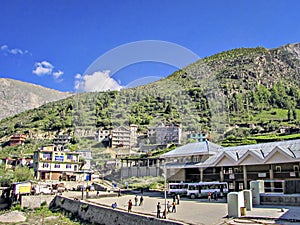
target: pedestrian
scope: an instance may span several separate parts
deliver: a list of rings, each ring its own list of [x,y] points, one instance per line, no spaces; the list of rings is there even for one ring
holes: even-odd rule
[[[117,208],[117,203],[116,202],[112,204],[112,207],[113,209]]]
[[[211,192],[208,192],[208,200],[210,203],[211,197]]]
[[[122,190],[118,189],[118,197],[122,196],[121,195],[121,191]]]
[[[97,191],[96,195],[98,198],[99,194],[99,191]]]
[[[176,213],[176,203],[175,200],[172,204],[172,213]]]
[[[176,196],[177,201],[177,205],[179,205],[180,201],[180,195],[178,193]]]
[[[132,208],[132,203],[131,198],[128,203],[128,212],[131,212]]]
[[[139,206],[142,206],[143,204],[143,199],[144,201],[143,195],[141,195],[140,200]]]
[[[168,213],[172,212],[171,211],[171,207],[172,207],[169,201],[168,200],[167,205]]]
[[[157,218],[161,218],[160,213],[161,211],[161,207],[160,202],[158,202],[157,207]]]
[[[138,199],[137,194],[134,199],[135,201],[135,206],[139,205],[138,204]]]
[[[165,208],[163,212],[162,218],[165,219],[167,218],[167,210]]]
[[[219,200],[218,199],[218,192],[216,190],[214,194],[215,201]]]
[[[176,200],[176,194],[177,193],[173,194],[173,202],[177,201]]]

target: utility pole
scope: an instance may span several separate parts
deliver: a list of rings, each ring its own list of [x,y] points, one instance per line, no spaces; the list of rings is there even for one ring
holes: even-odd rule
[[[165,207],[164,211],[165,209],[164,213],[166,218],[167,218],[167,202],[166,187],[166,180],[167,176],[166,171],[166,162],[164,162],[164,203]]]

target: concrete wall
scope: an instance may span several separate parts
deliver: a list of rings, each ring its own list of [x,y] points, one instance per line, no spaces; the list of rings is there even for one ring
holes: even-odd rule
[[[126,178],[134,176],[138,177],[149,176],[154,176],[154,177],[158,176],[162,176],[162,169],[158,167],[125,167],[121,169],[121,176],[122,178]]]
[[[163,225],[168,224],[179,225],[183,225],[183,223],[175,222],[167,221],[169,220],[158,219],[154,217],[147,216],[143,216],[139,214],[133,213],[129,213],[117,209],[115,210],[105,206],[88,203],[60,196],[56,196],[51,204],[51,208],[55,209],[59,209],[65,212],[70,216],[75,216],[92,224],[111,225],[111,224],[118,225],[124,225],[122,224],[131,225]]]
[[[260,194],[260,204],[263,205],[276,205],[295,206],[300,206],[300,196],[299,194],[289,195],[271,194]]]
[[[21,199],[21,207],[31,208],[32,209],[41,207],[41,204],[44,202],[46,202],[49,207],[50,202],[55,198],[55,195],[39,195],[33,196],[35,195],[31,195],[29,196],[22,196]]]

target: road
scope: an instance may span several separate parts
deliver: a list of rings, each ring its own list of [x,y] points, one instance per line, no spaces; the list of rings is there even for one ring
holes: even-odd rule
[[[227,206],[226,199],[216,201],[212,199],[209,203],[207,199],[196,199],[194,200],[186,198],[182,198],[179,205],[177,205],[177,213],[169,213],[167,216],[168,219],[182,222],[186,224],[197,225],[212,225],[227,224],[236,225],[249,224],[251,221],[251,225],[256,224],[286,224],[284,225],[293,224],[291,225],[300,224],[300,207],[283,207],[285,208],[282,213],[282,206],[278,207],[274,206],[268,206],[254,207],[252,211],[248,212],[246,216],[238,219],[232,218],[227,218]],[[105,197],[96,197],[96,192],[89,192],[90,198],[87,200],[91,202],[104,205],[111,207],[112,203],[116,202],[119,210],[127,211],[127,204],[130,199],[133,203],[133,207],[132,211],[138,213],[149,215],[156,217],[156,206],[159,201],[162,206],[162,212],[164,208],[164,198],[162,194],[157,192],[148,192],[144,193],[144,202],[142,206],[135,206],[134,201],[135,193],[128,194],[124,194],[120,197],[115,196]],[[74,197],[74,193],[65,193],[65,195]],[[76,196],[81,198],[81,193],[77,191]],[[299,222],[292,222],[287,220],[290,219],[295,219]],[[172,198],[168,198],[167,201],[172,202]],[[137,193],[138,199],[141,193]]]

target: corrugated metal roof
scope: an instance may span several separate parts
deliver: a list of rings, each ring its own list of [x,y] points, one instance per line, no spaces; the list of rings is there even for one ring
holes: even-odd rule
[[[202,142],[190,143],[183,146],[177,148],[160,156],[160,158],[178,157],[182,156],[193,155],[204,153],[209,154],[207,153],[212,153],[214,154],[219,151],[222,147],[214,143],[208,141],[204,141]]]
[[[162,155],[161,158],[178,157],[186,156],[191,155],[212,154],[206,161],[199,163],[191,165],[187,164],[185,165],[177,165],[177,168],[188,167],[201,167],[210,166],[214,164],[219,158],[222,154],[226,153],[230,157],[237,162],[244,156],[250,153],[254,154],[259,160],[263,160],[273,151],[278,148],[283,152],[292,158],[300,159],[300,139],[295,139],[297,140],[282,141],[266,143],[229,147],[224,148],[218,145],[208,141],[193,143],[188,144],[175,149],[174,150]],[[174,168],[176,167],[176,162],[173,166],[169,165]]]

